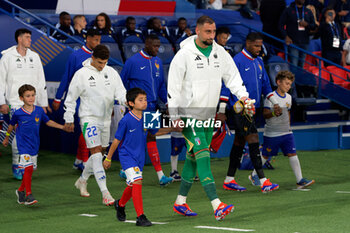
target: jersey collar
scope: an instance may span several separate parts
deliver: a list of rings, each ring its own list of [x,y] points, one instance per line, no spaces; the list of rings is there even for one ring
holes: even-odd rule
[[[254,59],[248,51],[244,48],[242,51],[243,55],[250,60],[254,60]]]
[[[141,56],[145,58],[146,59],[150,59],[153,57],[149,55],[142,49],[140,52]]]
[[[83,45],[81,48],[83,51],[89,54],[92,54],[92,50],[88,49],[86,45]]]
[[[131,115],[132,116],[138,121],[142,120],[141,119],[137,117],[137,116],[132,113],[132,111],[129,111],[129,112]]]
[[[35,110],[35,106],[34,105],[33,110],[34,111],[30,112],[24,109],[23,105],[21,108],[23,112],[28,113],[26,114],[31,115],[31,112],[32,114]]]

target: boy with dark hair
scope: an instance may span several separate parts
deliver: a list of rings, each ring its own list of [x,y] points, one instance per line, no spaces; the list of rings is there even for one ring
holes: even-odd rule
[[[90,150],[91,155],[87,161],[81,176],[75,183],[76,188],[80,190],[80,195],[84,197],[90,196],[87,190],[87,181],[93,173],[103,197],[103,204],[107,205],[112,205],[114,201],[107,188],[106,183],[106,175],[102,163],[102,155],[109,144],[110,128],[112,111],[115,99],[121,104],[125,104],[125,89],[118,73],[113,68],[106,65],[109,57],[109,51],[107,47],[103,45],[97,45],[94,50],[91,58],[83,61],[83,67],[75,73],[72,79],[64,105],[66,111],[64,117],[68,130],[73,131],[74,127],[74,116],[76,109],[76,100],[80,98],[79,114],[80,124],[87,146]]]
[[[266,100],[265,99],[263,115],[266,120],[266,123],[264,133],[264,140],[262,154],[262,164],[264,164],[270,156],[276,156],[280,147],[285,156],[288,156],[291,166],[296,178],[297,186],[300,189],[310,186],[316,181],[312,180],[308,180],[302,177],[301,167],[296,151],[294,137],[290,127],[290,111],[292,103],[291,95],[287,93],[290,89],[294,80],[294,75],[289,71],[280,71],[276,77],[277,88],[274,92],[277,100],[282,109],[282,115],[277,116],[273,110],[273,107],[270,101]],[[259,179],[257,182],[253,181],[253,185],[260,185]],[[256,175],[255,169],[252,175]]]
[[[131,110],[125,115],[119,123],[115,138],[110,148],[107,157],[103,163],[105,170],[111,167],[111,159],[115,151],[119,145],[119,157],[122,168],[126,174],[126,180],[127,186],[124,191],[121,199],[117,200],[114,205],[117,211],[117,217],[119,221],[126,221],[125,206],[126,204],[132,197],[137,216],[136,226],[151,226],[152,224],[144,215],[142,199],[142,172],[145,161],[145,154],[147,131],[153,134],[160,135],[171,131],[168,129],[160,129],[157,134],[157,130],[145,130],[143,124],[143,112],[147,107],[147,96],[145,91],[139,88],[132,88],[127,93],[126,97],[128,105]]]
[[[16,133],[17,145],[20,157],[19,167],[24,169],[23,179],[20,187],[16,190],[17,200],[19,204],[31,205],[38,202],[34,197],[31,191],[31,180],[33,171],[36,167],[40,141],[39,135],[40,123],[42,119],[47,126],[65,130],[65,127],[49,119],[41,107],[34,105],[36,92],[35,88],[30,85],[26,84],[22,86],[18,90],[19,97],[24,104],[20,109],[16,110],[12,116],[3,144],[6,147],[9,143],[9,138],[10,134],[17,124]]]

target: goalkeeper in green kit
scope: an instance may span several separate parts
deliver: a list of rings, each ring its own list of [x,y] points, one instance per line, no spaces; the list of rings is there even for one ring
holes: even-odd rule
[[[234,209],[234,205],[228,205],[220,201],[217,195],[214,181],[210,166],[210,156],[209,147],[212,137],[213,127],[225,120],[224,108],[219,108],[219,113],[216,111],[219,100],[222,83],[222,80],[228,89],[243,103],[244,109],[248,114],[254,112],[253,100],[249,99],[238,70],[233,60],[223,47],[219,46],[214,40],[216,29],[215,23],[209,16],[202,16],[197,20],[196,33],[197,35],[189,37],[180,44],[180,49],[170,64],[168,83],[168,107],[173,126],[183,133],[186,143],[187,148],[186,159],[182,173],[180,190],[173,208],[176,213],[186,216],[196,216],[197,214],[190,209],[186,202],[186,199],[191,187],[197,171],[202,185],[206,194],[211,202],[216,220],[221,220]],[[214,121],[215,116],[221,121]]]

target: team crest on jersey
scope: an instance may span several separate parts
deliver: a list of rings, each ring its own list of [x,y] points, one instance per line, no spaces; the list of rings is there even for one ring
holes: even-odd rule
[[[216,60],[218,57],[218,56],[215,52],[214,57]]]
[[[106,72],[104,75],[105,79],[108,79],[108,76]]]
[[[248,127],[244,127],[244,131],[248,131]]]
[[[272,150],[271,148],[266,148],[266,151],[270,153]]]
[[[38,125],[40,118],[37,116],[35,116],[35,120]]]
[[[158,71],[159,69],[159,63],[158,65],[157,61],[155,61],[155,65],[157,69]]]
[[[30,62],[33,62],[33,58],[31,57],[29,57]]]
[[[288,103],[286,103],[286,107],[289,108],[290,106],[290,104]]]
[[[176,151],[178,151],[178,147],[175,146],[174,149]]]
[[[201,142],[199,137],[196,137],[195,140],[195,142],[198,146],[201,145]]]
[[[261,72],[262,71],[262,67],[259,63],[258,65]]]

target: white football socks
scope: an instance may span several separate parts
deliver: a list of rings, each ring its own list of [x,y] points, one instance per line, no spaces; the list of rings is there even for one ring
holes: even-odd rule
[[[176,200],[175,203],[179,205],[185,204],[186,202],[187,197],[186,196],[178,195]]]
[[[211,203],[214,211],[218,208],[221,202],[219,199],[220,198],[217,198],[213,200],[212,199]]]
[[[159,181],[161,180],[162,176],[164,176],[164,174],[162,170],[160,171],[158,171],[157,174]]]
[[[91,155],[87,161],[84,166],[85,166],[81,176],[82,178],[82,180],[83,178],[86,182],[93,173],[92,161],[92,157]]]
[[[302,179],[302,175],[300,163],[297,155],[289,157],[290,164],[293,171],[295,175],[297,183]]]
[[[92,167],[95,178],[98,185],[102,193],[107,190],[108,190],[106,184],[106,176],[105,171],[102,164],[102,154],[103,153],[99,152],[94,154],[89,158],[92,158]]]
[[[178,159],[178,155],[171,155],[170,159],[171,157],[171,164],[172,172],[177,171]]]

